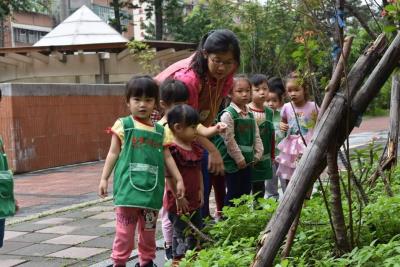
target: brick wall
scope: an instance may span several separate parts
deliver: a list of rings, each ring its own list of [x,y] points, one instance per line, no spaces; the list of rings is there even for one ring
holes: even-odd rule
[[[123,95],[125,90],[123,85],[36,84],[0,84],[3,94],[3,98],[0,104],[0,132],[4,139],[6,152],[9,158],[10,165],[15,172],[24,172],[71,164],[104,159],[107,154],[110,142],[110,136],[106,134],[104,130],[112,125],[117,118],[127,114],[127,110]]]

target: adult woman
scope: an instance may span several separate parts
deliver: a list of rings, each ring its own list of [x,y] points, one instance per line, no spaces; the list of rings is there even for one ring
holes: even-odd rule
[[[211,125],[217,114],[221,103],[224,97],[227,96],[233,85],[233,76],[240,63],[240,51],[239,42],[236,36],[232,31],[225,29],[211,31],[202,37],[196,53],[188,58],[180,61],[172,65],[159,74],[154,78],[160,83],[166,79],[170,78],[182,81],[187,86],[189,93],[189,105],[197,109],[200,115],[200,122],[205,126]],[[221,156],[213,144],[205,138],[199,137],[198,140],[208,152],[208,161],[206,153],[204,159],[209,172],[218,175],[222,175],[224,168]],[[203,167],[203,178],[205,185],[204,189],[205,193],[209,192],[208,188],[212,188],[209,180],[207,169]],[[204,206],[208,209],[208,195],[206,194],[204,200]],[[220,188],[215,190],[223,193]]]

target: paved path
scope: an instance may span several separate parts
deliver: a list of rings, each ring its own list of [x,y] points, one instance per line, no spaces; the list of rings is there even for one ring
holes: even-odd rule
[[[25,174],[15,175],[15,187],[16,197],[19,201],[21,209],[17,215],[7,221],[5,242],[4,247],[0,249],[0,267],[13,266],[90,266],[103,267],[111,264],[109,259],[114,232],[114,216],[111,200],[103,201],[99,199],[96,192],[101,172],[104,162],[94,162],[92,163],[82,164],[51,169]],[[354,130],[350,140],[352,147],[367,143],[373,136],[385,137],[389,118],[382,117],[365,120],[360,127]],[[160,249],[157,254],[157,266],[163,266],[164,262],[163,258],[164,254],[161,248],[163,241],[159,241]],[[128,266],[133,266],[135,262],[136,252],[132,254],[132,260]],[[157,236],[161,238],[162,233],[158,232]],[[161,229],[158,224],[157,229]]]

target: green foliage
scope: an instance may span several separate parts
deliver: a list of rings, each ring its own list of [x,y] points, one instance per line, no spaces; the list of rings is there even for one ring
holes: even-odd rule
[[[153,49],[152,49],[146,44],[140,41],[133,40],[127,43],[127,45],[132,56],[136,57],[139,63],[142,67],[146,74],[153,75],[159,72],[159,66],[152,63],[155,57],[156,53],[157,52]]]
[[[390,267],[399,266],[400,260],[400,235],[396,235],[391,238],[388,243],[378,244],[375,241],[370,244],[361,248],[356,248],[351,252],[347,254],[340,258],[326,258],[319,262],[316,266],[333,267],[358,266],[372,267],[375,266]]]
[[[277,206],[276,200],[266,200],[261,198],[256,201],[253,196],[242,196],[241,198],[234,200],[235,207],[224,207],[223,211],[225,219],[214,224],[209,223],[204,230],[216,242],[212,243],[207,243],[203,245],[203,249],[199,252],[191,251],[187,252],[185,259],[180,264],[180,266],[217,266],[221,267],[240,266],[249,266],[255,254],[255,249],[258,237],[271,217]]]

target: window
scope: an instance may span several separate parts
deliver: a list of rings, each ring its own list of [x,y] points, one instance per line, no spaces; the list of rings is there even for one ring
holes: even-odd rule
[[[20,28],[13,28],[14,36],[14,41],[20,43],[33,44],[40,40],[41,38],[47,34],[47,32],[33,30],[29,30]]]
[[[105,6],[101,6],[99,5],[93,4],[93,10],[101,19],[107,23],[108,23],[110,19],[114,19],[115,17],[114,11],[113,8]],[[121,21],[121,25],[125,26],[128,25],[128,21],[129,13],[125,11],[120,10]]]

